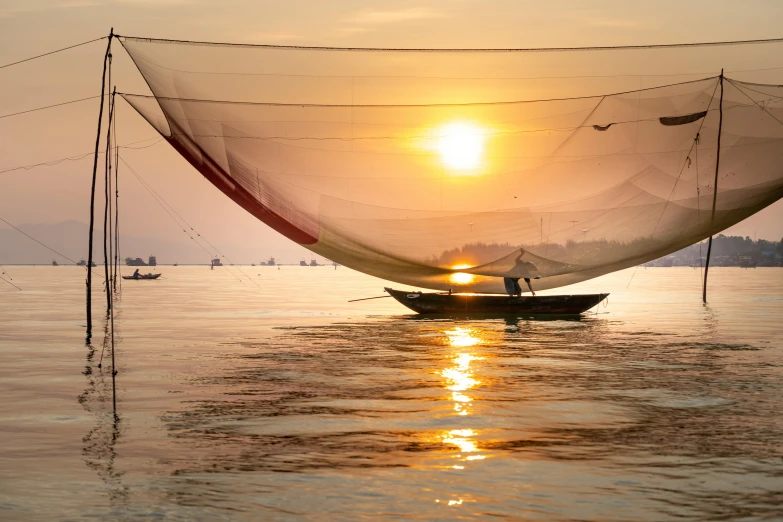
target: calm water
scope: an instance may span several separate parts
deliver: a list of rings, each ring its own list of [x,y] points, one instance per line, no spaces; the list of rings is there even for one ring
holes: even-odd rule
[[[103,351],[102,297],[96,293],[96,331],[91,349],[84,344],[83,270],[75,267],[6,267],[22,291],[0,285],[0,518],[11,520],[350,520],[375,519],[686,520],[782,520],[783,509],[783,269],[713,269],[708,307],[701,306],[698,268],[637,269],[622,272],[575,286],[574,292],[612,291],[608,306],[578,321],[478,320],[427,320],[414,317],[389,298],[348,304],[348,299],[380,295],[384,282],[340,268],[244,267],[261,288],[225,268],[163,267],[160,281],[125,281],[116,317],[119,422],[113,422],[108,352]]]

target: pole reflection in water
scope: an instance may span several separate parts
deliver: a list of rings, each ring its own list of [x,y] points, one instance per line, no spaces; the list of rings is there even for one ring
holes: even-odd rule
[[[104,329],[104,338],[98,364],[95,363],[96,349],[88,342],[85,368],[82,372],[87,380],[87,386],[77,399],[83,408],[94,416],[95,425],[82,439],[83,444],[82,455],[87,466],[95,471],[104,483],[112,505],[122,505],[128,501],[128,488],[122,482],[123,473],[116,470],[115,465],[117,457],[115,446],[122,433],[121,417],[113,411],[112,398],[111,372],[115,370],[107,361],[107,352],[112,349],[108,321]]]

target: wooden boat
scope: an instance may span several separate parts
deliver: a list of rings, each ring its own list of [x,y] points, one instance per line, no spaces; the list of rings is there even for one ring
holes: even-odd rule
[[[597,305],[610,294],[595,294],[513,297],[500,295],[429,293],[395,290],[388,287],[384,289],[401,304],[420,314],[466,314],[511,315],[515,314],[530,315],[578,315]]]
[[[147,273],[149,274],[139,274],[139,275],[135,277],[131,275],[132,276],[122,276],[124,280],[145,279],[155,279],[159,278],[162,274],[158,273],[158,274]]]

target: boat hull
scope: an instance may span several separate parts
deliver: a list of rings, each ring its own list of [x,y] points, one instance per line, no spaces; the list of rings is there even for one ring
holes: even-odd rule
[[[516,297],[497,295],[448,294],[434,293],[412,292],[395,290],[388,287],[384,289],[401,304],[420,314],[445,314],[530,315],[578,315],[597,305],[610,294],[594,294]]]
[[[131,276],[122,276],[123,279],[128,280],[153,280],[158,278],[162,275],[160,274],[149,274],[145,275],[141,275],[137,277]]]

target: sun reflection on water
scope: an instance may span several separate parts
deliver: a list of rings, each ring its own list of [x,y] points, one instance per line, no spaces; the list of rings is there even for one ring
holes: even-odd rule
[[[449,347],[455,349],[450,358],[450,365],[444,368],[439,372],[444,381],[443,387],[450,392],[454,412],[461,417],[468,417],[473,411],[473,398],[468,392],[482,383],[474,374],[475,362],[485,359],[475,353],[475,348],[486,342],[474,328],[455,327],[444,332]],[[460,453],[452,458],[458,459],[458,463],[453,464],[449,467],[455,470],[465,470],[468,462],[484,459],[477,441],[478,431],[470,428],[461,428],[446,431],[441,436],[442,443],[456,446]],[[454,505],[457,501],[450,501],[448,505]]]
[[[455,327],[455,328],[443,332],[447,335],[449,346],[457,348],[470,347],[475,345],[481,342],[481,339],[473,335],[474,330],[470,328]],[[468,353],[463,355],[469,355]]]
[[[458,447],[462,453],[468,453],[477,452],[478,448],[476,444],[476,441],[471,439],[476,433],[470,429],[458,429],[456,430],[451,430],[444,435],[443,442],[452,444]]]
[[[449,349],[447,363],[438,373],[443,380],[442,387],[449,392],[455,418],[462,426],[458,428],[444,431],[437,436],[446,448],[452,449],[447,454],[448,463],[442,463],[454,472],[469,473],[471,466],[486,458],[485,451],[479,447],[479,430],[469,427],[470,415],[474,415],[474,397],[470,391],[483,384],[477,377],[478,361],[485,360],[480,354],[480,347],[489,344],[488,332],[474,328],[457,326],[443,331],[445,344]],[[449,507],[456,508],[463,504],[463,495],[457,491],[452,491],[448,493],[451,499],[445,500],[435,499],[436,504],[442,502]]]
[[[477,386],[481,382],[474,378],[471,368],[471,363],[484,358],[463,351],[452,358],[453,366],[442,369],[440,373],[446,380],[446,388],[452,392],[451,398],[454,403],[454,410],[460,415],[465,416],[469,414],[469,410],[472,405],[472,398],[464,392]],[[481,339],[474,335],[473,329],[457,327],[443,332],[447,335],[449,346],[456,348],[467,348],[472,347],[480,343]]]

